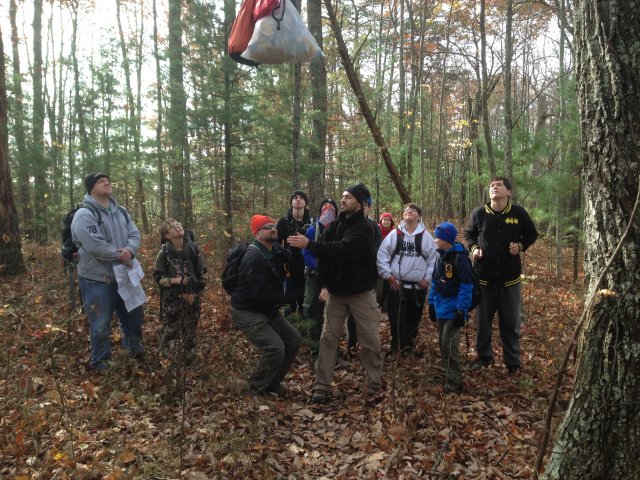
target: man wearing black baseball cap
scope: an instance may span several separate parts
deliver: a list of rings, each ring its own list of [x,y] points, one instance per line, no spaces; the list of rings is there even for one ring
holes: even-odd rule
[[[87,192],[81,205],[74,215],[71,227],[73,241],[78,247],[78,276],[85,309],[90,325],[90,338],[91,366],[99,375],[107,371],[111,357],[110,323],[113,313],[117,313],[122,332],[122,348],[135,358],[141,358],[143,354],[142,337],[143,306],[128,311],[119,293],[113,266],[122,264],[130,265],[141,243],[140,234],[126,209],[118,204],[112,197],[112,186],[108,174],[97,172],[88,174],[83,181]]]

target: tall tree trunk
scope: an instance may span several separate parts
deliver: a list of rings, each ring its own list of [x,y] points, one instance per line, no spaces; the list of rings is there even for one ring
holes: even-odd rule
[[[399,75],[398,92],[398,135],[399,159],[397,160],[400,176],[404,179],[406,179],[407,166],[406,161],[406,120],[405,116],[406,104],[406,78],[405,55],[405,22],[404,18],[405,4],[405,0],[400,0],[400,11],[398,21],[399,26],[398,59],[398,71]],[[410,184],[406,189],[410,194]]]
[[[231,246],[234,242],[233,237],[233,216],[232,193],[232,149],[231,145],[232,125],[232,108],[231,104],[232,76],[235,67],[232,60],[226,55],[222,58],[222,66],[224,82],[223,109],[224,141],[224,156],[225,160],[224,169],[224,196],[226,219],[225,235],[227,240],[227,246]],[[228,52],[228,37],[235,15],[235,4],[234,0],[225,0],[224,7],[225,52]]]
[[[125,78],[125,82],[127,101],[128,132],[131,138],[131,143],[133,143],[133,165],[136,188],[137,210],[139,210],[143,225],[143,229],[147,234],[149,231],[149,226],[144,203],[144,192],[141,174],[140,136],[141,100],[140,96],[141,84],[141,68],[142,54],[141,50],[143,34],[143,16],[141,12],[140,38],[138,39],[136,62],[137,84],[137,94],[135,100],[131,83],[131,71],[126,39],[125,38],[121,20],[121,0],[116,0],[116,14],[122,57],[122,64]],[[143,3],[141,3],[139,8],[143,9]]]
[[[157,103],[156,145],[157,168],[159,192],[160,214],[161,219],[166,219],[166,198],[165,189],[166,181],[164,165],[162,136],[163,126],[162,89],[162,79],[160,63],[160,57],[158,45],[157,10],[157,0],[153,0],[153,19],[154,31],[153,35],[154,43],[154,54],[156,70],[156,89]]]
[[[49,18],[47,30],[48,45],[51,44],[51,55],[47,54],[47,61],[51,60],[52,67],[51,72],[52,95],[49,94],[48,82],[45,82],[44,92],[46,112],[48,120],[50,142],[51,174],[52,203],[55,205],[61,205],[61,183],[63,176],[62,159],[62,151],[61,144],[57,142],[61,134],[56,130],[59,124],[56,119],[56,115],[59,89],[55,63],[57,62],[55,47],[55,36],[53,30],[53,13]],[[63,41],[61,41],[61,47],[60,52],[63,52]]]
[[[46,179],[47,169],[44,152],[44,129],[45,113],[43,91],[42,29],[42,10],[43,4],[42,0],[35,0],[34,5],[33,30],[33,105],[32,128],[32,174],[34,178],[34,207],[36,214],[36,223],[33,236],[36,241],[47,241],[46,199],[48,192]]]
[[[183,222],[187,222],[187,200],[185,196],[185,165],[188,161],[187,155],[186,102],[186,96],[183,83],[182,22],[181,17],[182,6],[180,0],[169,0],[169,47],[168,51],[169,57],[169,84],[170,106],[168,122],[169,136],[171,140],[171,216]]]
[[[453,210],[450,190],[452,180],[447,160],[447,109],[446,105],[447,91],[447,72],[448,54],[450,46],[451,26],[454,9],[454,1],[450,2],[445,35],[446,36],[444,53],[442,61],[442,68],[440,86],[439,108],[440,112],[439,117],[436,165],[436,174],[438,178],[437,184],[439,188],[437,190],[441,199],[443,208],[447,217],[451,219]]]
[[[312,204],[319,202],[324,194],[326,160],[325,156],[327,131],[327,111],[328,107],[327,96],[327,72],[324,58],[314,58],[310,65],[310,72],[312,92],[312,124],[311,139],[308,154],[308,164],[309,172],[307,184],[309,197]],[[309,30],[322,50],[323,47],[321,0],[307,0],[307,18]]]
[[[504,107],[505,137],[505,148],[504,157],[506,175],[511,181],[514,185],[512,157],[512,131],[513,127],[512,122],[512,69],[513,47],[513,36],[512,32],[513,16],[513,0],[506,0],[506,14],[505,37],[505,64],[503,76],[504,92]],[[515,193],[513,198],[515,199]]]
[[[89,172],[101,170],[103,166],[98,164],[93,155],[91,154],[85,119],[84,106],[80,85],[80,74],[77,55],[77,39],[79,2],[76,0],[71,2],[72,18],[72,31],[71,52],[74,76],[74,106],[78,131],[80,135],[80,151],[83,161],[83,165]]]
[[[409,103],[410,104],[407,121],[408,125],[407,144],[407,180],[409,192],[411,192],[411,188],[413,181],[413,163],[414,145],[416,125],[416,118],[422,118],[416,115],[422,95],[422,83],[424,75],[424,48],[426,33],[425,25],[430,15],[428,10],[430,3],[425,0],[422,0],[420,7],[419,36],[419,47],[417,52],[412,48],[411,62],[412,68],[412,85]],[[410,16],[412,26],[414,22],[414,16],[412,12]],[[421,202],[423,202],[422,194],[423,190],[421,187]]]
[[[489,117],[488,101],[489,97],[489,84],[486,53],[487,49],[486,28],[486,0],[480,0],[480,26],[481,58],[482,92],[482,110],[483,130],[485,142],[487,150],[487,156],[491,177],[496,176],[496,168],[493,150],[490,126]]]
[[[12,188],[10,165],[8,154],[8,122],[5,65],[4,61],[0,61],[0,276],[16,275],[24,270],[21,248],[21,242],[18,216],[14,202]],[[3,35],[0,26],[0,59],[4,59]]]
[[[638,292],[640,265],[640,219],[630,217],[639,188],[640,162],[640,89],[638,81],[640,64],[640,0],[580,0],[576,7],[576,40],[578,93],[581,121],[581,143],[583,155],[583,187],[585,198],[586,271],[591,292],[600,274],[629,224],[630,234],[606,274],[603,287],[609,290],[598,292],[596,302],[589,311],[578,344],[578,360],[575,382],[568,410],[559,430],[545,475],[549,479],[636,478],[640,469],[638,450],[640,443],[640,347],[640,299]]]
[[[20,69],[19,38],[16,20],[17,7],[16,0],[10,0],[10,17],[12,52],[13,84],[13,91],[15,110],[12,114],[14,121],[14,136],[16,144],[17,154],[16,162],[18,166],[17,171],[18,183],[17,200],[20,207],[23,228],[28,229],[32,219],[33,214],[30,202],[29,179],[29,157],[27,149],[25,127],[24,122],[25,116],[23,103],[24,97],[22,87],[22,75]]]
[[[146,206],[145,192],[142,178],[143,174],[142,168],[141,147],[142,113],[142,78],[143,56],[143,42],[145,37],[144,22],[145,17],[144,2],[140,2],[140,29],[136,49],[136,107],[135,124],[134,153],[136,161],[136,185],[137,183],[136,193],[144,232],[149,234],[150,230]]]
[[[293,66],[293,85],[292,108],[292,190],[300,188],[300,140],[301,126],[302,104],[302,72],[300,63]],[[301,11],[301,4],[300,0],[292,0],[292,3],[297,10]]]

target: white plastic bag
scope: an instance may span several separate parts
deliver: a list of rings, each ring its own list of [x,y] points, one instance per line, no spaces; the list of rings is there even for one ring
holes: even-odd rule
[[[273,64],[310,62],[314,58],[324,56],[310,32],[305,25],[299,12],[289,0],[282,0],[279,7],[275,8],[272,15],[267,15],[256,22],[253,34],[246,49],[241,56],[257,63]],[[283,18],[279,22],[275,19]]]

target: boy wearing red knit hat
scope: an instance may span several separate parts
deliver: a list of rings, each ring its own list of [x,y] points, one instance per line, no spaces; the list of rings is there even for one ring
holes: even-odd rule
[[[280,394],[284,391],[281,383],[296,357],[301,341],[300,333],[285,320],[280,310],[281,306],[289,304],[300,292],[294,291],[285,295],[283,291],[285,252],[278,243],[275,219],[264,215],[254,215],[251,220],[251,231],[254,237],[254,242],[250,244],[240,263],[238,280],[231,296],[231,314],[233,323],[262,354],[255,371],[249,376],[249,393],[262,395],[270,393]]]

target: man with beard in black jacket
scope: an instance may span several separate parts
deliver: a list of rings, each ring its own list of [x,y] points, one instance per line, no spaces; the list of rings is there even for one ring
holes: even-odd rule
[[[249,378],[249,392],[253,394],[283,393],[281,383],[294,361],[301,343],[301,334],[285,320],[280,310],[280,306],[290,303],[298,291],[285,295],[282,291],[284,257],[282,249],[278,244],[275,221],[270,217],[262,215],[253,215],[251,222],[251,231],[254,236],[254,242],[249,245],[240,263],[239,271],[244,273],[238,276],[237,284],[231,296],[231,314],[234,325],[240,329],[254,346],[259,349],[262,355],[256,368]]]
[[[331,223],[325,232],[323,241],[312,241],[302,235],[290,236],[287,241],[290,245],[310,250],[318,259],[318,272],[321,289],[319,299],[327,304],[321,340],[314,391],[311,399],[313,403],[326,403],[332,382],[339,342],[343,332],[345,319],[349,311],[355,320],[360,348],[360,357],[368,377],[367,396],[376,396],[381,390],[381,377],[383,361],[380,349],[380,312],[376,301],[375,288],[377,275],[376,260],[376,250],[373,227],[364,215],[364,206],[371,195],[366,186],[361,183],[347,188],[342,195],[340,212],[337,220]]]

